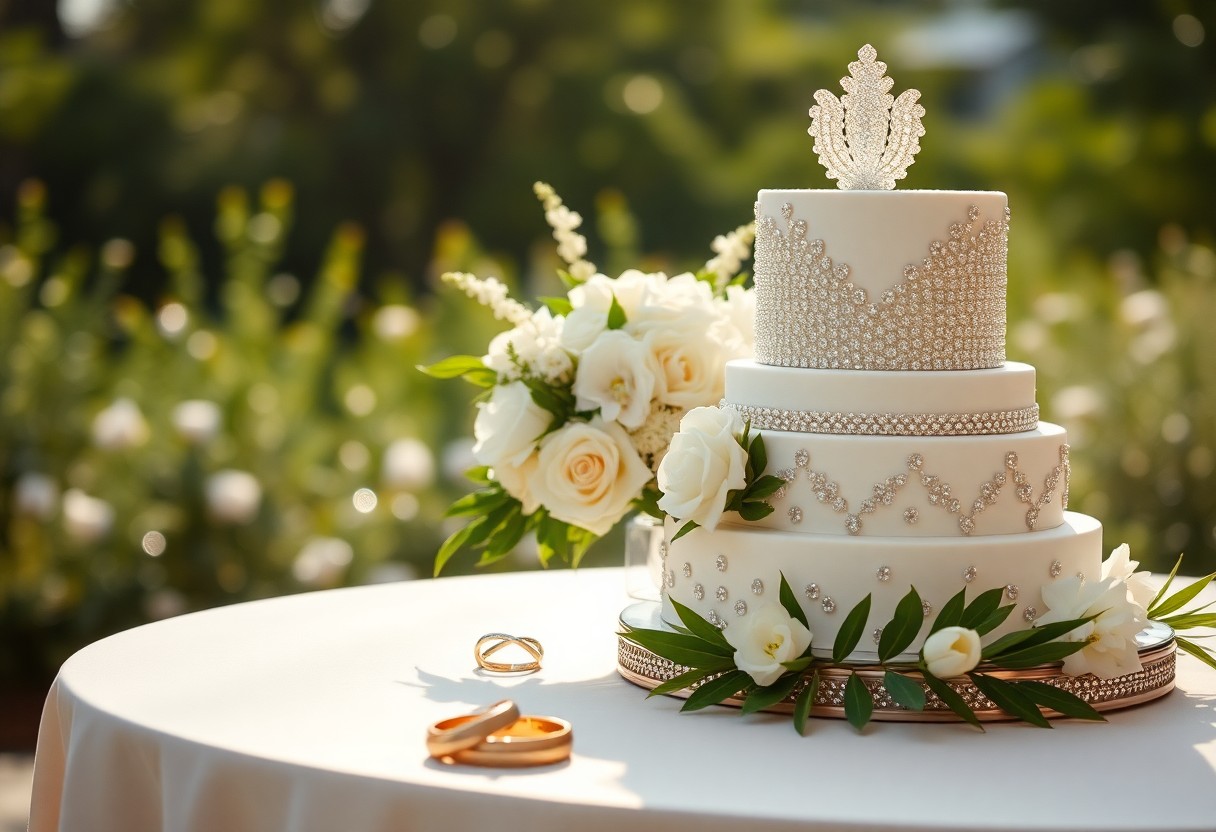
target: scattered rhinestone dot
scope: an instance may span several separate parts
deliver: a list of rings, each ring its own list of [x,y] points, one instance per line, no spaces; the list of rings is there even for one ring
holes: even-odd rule
[[[888,582],[891,577],[892,571],[889,566],[883,565],[885,566],[880,566],[876,572],[877,579],[881,582]]]
[[[764,592],[764,584],[760,578],[755,578],[751,583],[750,587],[753,594],[760,595]]]
[[[1006,468],[1010,470],[1016,470],[1018,466],[1018,455],[1014,452],[1011,451],[1006,454],[1005,461]]]
[[[928,617],[932,614],[933,610],[933,606],[930,602],[926,600],[922,600],[922,611],[924,617]]]
[[[682,568],[682,573],[685,578],[688,578],[692,576],[692,568],[690,563],[685,562]]]
[[[854,514],[850,514],[846,516],[845,525],[846,529],[850,535],[855,535],[859,533],[861,528],[861,522],[859,516]]]
[[[806,468],[810,460],[809,452],[805,449],[800,449],[795,453],[794,458],[795,465],[800,468]]]
[[[880,642],[883,630],[881,627],[877,627],[872,630],[872,638],[874,643],[877,644]]]
[[[700,601],[704,599],[705,595],[705,591],[703,585],[699,583],[696,583],[693,588],[693,595],[696,600]]]
[[[666,587],[670,588],[674,587],[675,581],[675,573],[671,570],[667,570],[665,578]]]
[[[725,555],[719,554],[715,559],[715,566],[718,572],[725,572],[727,568],[727,559]]]
[[[1038,615],[1037,609],[1033,606],[1027,606],[1024,610],[1022,616],[1025,621],[1032,622],[1037,619]]]
[[[975,566],[969,566],[963,571],[962,576],[964,582],[969,583],[973,582],[976,578],[978,574],[978,571]]]
[[[919,470],[923,464],[923,456],[917,452],[912,454],[907,457],[907,465],[910,470]]]
[[[710,623],[720,629],[725,629],[727,622],[720,617],[716,611],[712,610],[708,614],[707,619]]]
[[[803,510],[797,506],[791,506],[788,510],[787,514],[791,523],[796,524],[800,523],[803,518]]]
[[[1005,587],[1005,594],[1008,599],[1016,601],[1020,593],[1020,588],[1014,584],[1010,584]]]
[[[1055,578],[1059,577],[1062,572],[1063,567],[1061,561],[1054,559],[1050,566],[1049,572],[1050,577]]]
[[[909,507],[904,511],[903,515],[905,522],[909,525],[915,525],[918,521],[920,517],[919,510],[915,507]]]
[[[824,613],[831,614],[836,610],[836,602],[830,597],[824,597],[821,603],[821,607]]]
[[[744,616],[747,612],[747,603],[741,599],[734,604],[734,610],[738,616]]]
[[[723,586],[718,586],[715,592],[715,596],[718,601],[726,601],[728,596],[728,590]]]
[[[810,583],[805,587],[804,594],[807,599],[812,601],[820,599],[820,587],[815,583]]]

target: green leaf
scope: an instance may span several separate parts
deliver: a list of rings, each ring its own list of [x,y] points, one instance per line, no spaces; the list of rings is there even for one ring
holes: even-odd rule
[[[1151,612],[1149,617],[1155,620],[1162,620],[1162,616],[1165,616],[1180,609],[1192,600],[1216,577],[1216,572],[1199,579],[1160,602]]]
[[[712,675],[716,671],[707,671],[699,669],[692,669],[676,676],[650,690],[647,698],[674,693],[693,686]]]
[[[732,670],[701,685],[691,694],[682,707],[680,711],[695,711],[719,703],[749,689],[751,685],[751,677],[744,672],[736,669]]]
[[[860,730],[870,721],[874,705],[873,698],[868,688],[858,674],[851,673],[845,685],[844,698],[845,714],[847,719],[856,729]]]
[[[680,619],[692,635],[724,651],[724,655],[733,655],[734,649],[725,638],[722,631],[690,608],[672,598],[668,598]]]
[[[926,684],[935,695],[955,714],[981,731],[985,730],[978,718],[962,697],[945,682],[926,672],[922,676]]]
[[[742,706],[741,711],[744,714],[754,713],[777,704],[789,697],[797,685],[801,677],[800,673],[785,673],[777,681],[765,687],[756,687],[748,695]]]
[[[809,628],[809,624],[808,619],[789,583],[782,572],[780,576],[779,599],[781,604],[788,614],[803,625]]]
[[[1023,649],[1051,642],[1067,634],[1086,623],[1090,618],[1082,618],[1057,622],[1016,631],[1001,637],[983,649],[982,658],[997,660],[1002,653],[1012,652],[1014,648]]]
[[[464,545],[474,531],[473,525],[482,521],[480,519],[461,528],[448,537],[441,546],[437,553],[434,565],[433,576],[437,577],[450,558]]]
[[[1029,680],[1016,683],[1019,690],[1026,694],[1037,704],[1054,710],[1063,715],[1072,718],[1096,721],[1106,721],[1105,717],[1081,698],[1061,688],[1042,682]]]
[[[871,597],[869,594],[848,613],[836,635],[832,654],[834,663],[841,664],[856,647],[865,629],[871,606]]]
[[[774,508],[766,502],[759,502],[745,501],[736,509],[743,519],[749,521],[757,521],[773,513]]]
[[[590,547],[599,537],[595,533],[577,526],[569,525],[567,536],[572,544],[571,557],[571,567],[578,567],[582,559]]]
[[[732,653],[725,651],[714,644],[695,636],[691,636],[660,630],[640,628],[633,628],[623,634],[625,638],[673,662],[694,668],[721,670],[733,666]]]
[[[634,501],[634,505],[642,512],[658,519],[665,519],[666,515],[658,505],[658,501],[662,495],[658,489],[650,486],[644,487],[639,495]]]
[[[1216,627],[1216,614],[1208,613],[1200,614],[1189,613],[1157,619],[1177,630],[1185,630],[1198,627]]]
[[[805,655],[799,658],[781,663],[782,666],[788,670],[794,671],[799,673],[810,667],[814,662],[814,657]]]
[[[909,591],[898,603],[892,619],[882,630],[878,645],[878,656],[880,663],[884,663],[905,650],[915,639],[924,622],[924,613],[922,600],[914,587],[910,587]]]
[[[914,711],[923,711],[926,703],[926,695],[921,684],[910,678],[891,670],[887,670],[884,675],[883,684],[888,693],[897,704]]]
[[[745,500],[761,500],[767,498],[787,484],[785,480],[772,475],[766,475],[761,477],[747,487],[744,493]]]
[[[949,599],[939,612],[930,629],[930,634],[949,626],[959,626],[965,606],[965,588]]]
[[[751,276],[746,270],[737,275],[729,282],[728,286],[743,286]]]
[[[527,519],[522,513],[520,505],[516,502],[507,516],[493,531],[478,566],[483,566],[501,559],[510,553],[522,538],[527,526]]]
[[[672,537],[670,542],[673,542],[679,539],[683,536],[699,526],[697,522],[689,520],[677,530],[677,531]]]
[[[1005,713],[1042,728],[1052,728],[1051,723],[1044,717],[1031,697],[1019,690],[1016,683],[1007,682],[998,678],[979,673],[969,673],[969,677],[979,690]]]
[[[748,449],[748,461],[752,468],[754,475],[758,478],[762,475],[767,465],[767,454],[765,444],[762,435],[757,434]]]
[[[573,310],[572,302],[566,297],[540,297],[539,300],[555,315],[569,315]]]
[[[982,593],[973,600],[963,611],[957,626],[971,629],[976,629],[998,610],[1005,588],[995,588]]]
[[[795,701],[793,716],[794,727],[800,736],[804,736],[807,720],[811,712],[818,687],[818,669],[812,671],[810,679],[807,684],[799,694]]]
[[[562,269],[557,269],[556,271],[557,275],[563,284],[568,288],[573,288],[580,285],[584,282],[574,276],[566,270]]]
[[[987,634],[1001,625],[1007,618],[1016,605],[1007,605],[996,610],[974,628],[977,633],[982,636]]]
[[[1216,659],[1210,651],[1188,639],[1179,636],[1175,636],[1175,641],[1180,649],[1196,658],[1211,668],[1216,670]]]
[[[1082,641],[1072,642],[1062,642],[1056,641],[1027,648],[1014,650],[992,660],[994,664],[1007,669],[1023,669],[1043,664],[1059,661],[1086,647],[1086,642]]]
[[[627,320],[625,311],[613,293],[611,305],[607,317],[607,328],[610,330],[619,330],[626,324]]]
[[[1150,604],[1147,611],[1149,619],[1153,619],[1156,612],[1155,608],[1160,600],[1165,597],[1180,567],[1184,557],[1180,554],[1166,580]]]
[[[433,378],[446,379],[460,377],[471,371],[489,370],[480,357],[469,355],[455,355],[441,360],[434,364],[428,366],[418,365],[417,369]]]
[[[568,390],[557,388],[537,378],[522,378],[529,390],[534,403],[554,416],[554,421],[549,427],[550,431],[559,427],[567,421],[573,409],[574,401]]]
[[[512,499],[500,486],[495,486],[488,489],[482,489],[468,494],[454,502],[445,512],[445,516],[451,517],[482,513]]]

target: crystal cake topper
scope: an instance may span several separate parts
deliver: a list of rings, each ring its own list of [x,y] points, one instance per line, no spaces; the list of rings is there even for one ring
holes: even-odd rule
[[[919,90],[907,90],[895,98],[889,93],[894,81],[885,75],[887,64],[877,60],[876,50],[867,43],[858,52],[858,61],[849,63],[850,76],[839,81],[846,94],[839,99],[828,90],[820,89],[813,95],[817,103],[809,111],[812,122],[808,132],[815,140],[813,148],[830,179],[838,179],[838,188],[849,190],[894,190],[896,180],[904,178],[920,147],[918,140],[925,132],[920,120],[926,112],[918,102]]]

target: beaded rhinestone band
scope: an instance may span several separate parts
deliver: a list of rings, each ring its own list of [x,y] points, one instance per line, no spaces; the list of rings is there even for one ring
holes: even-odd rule
[[[1005,311],[1008,208],[1000,219],[980,223],[978,207],[970,206],[967,222],[951,223],[948,241],[933,241],[921,265],[905,265],[903,279],[876,302],[850,280],[850,266],[833,262],[822,239],[807,240],[808,222],[793,218],[793,206],[786,202],[780,210],[789,231],[785,234],[773,217],[763,215],[757,201],[755,252],[756,333],[755,356],[763,364],[826,369],[898,370],[984,369],[999,366],[1005,359]]]
[[[721,405],[732,407],[755,428],[788,432],[861,435],[918,436],[990,435],[1030,431],[1037,427],[1039,419],[1039,405],[1013,410],[973,413],[918,414],[864,413],[790,410],[734,404],[724,401]]]

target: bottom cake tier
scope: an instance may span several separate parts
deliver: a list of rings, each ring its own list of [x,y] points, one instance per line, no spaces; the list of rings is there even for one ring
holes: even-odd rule
[[[865,637],[848,661],[872,662],[881,628],[892,618],[897,602],[914,586],[924,602],[925,627],[903,658],[917,654],[937,609],[964,587],[969,598],[998,586],[1005,589],[1006,602],[1017,606],[1005,623],[985,637],[988,642],[1010,631],[1024,628],[1047,610],[1041,595],[1042,586],[1062,576],[1079,575],[1092,580],[1099,578],[1103,553],[1101,523],[1086,515],[1066,511],[1064,523],[1056,528],[1028,533],[974,537],[861,537],[799,533],[723,524],[712,532],[698,528],[667,545],[663,573],[662,619],[669,624],[680,623],[670,600],[676,600],[722,628],[766,602],[777,603],[781,576],[787,580],[807,614],[816,656],[829,656],[836,633],[847,613],[869,593],[872,603]],[[675,534],[676,525],[669,519],[666,531],[667,541]]]

